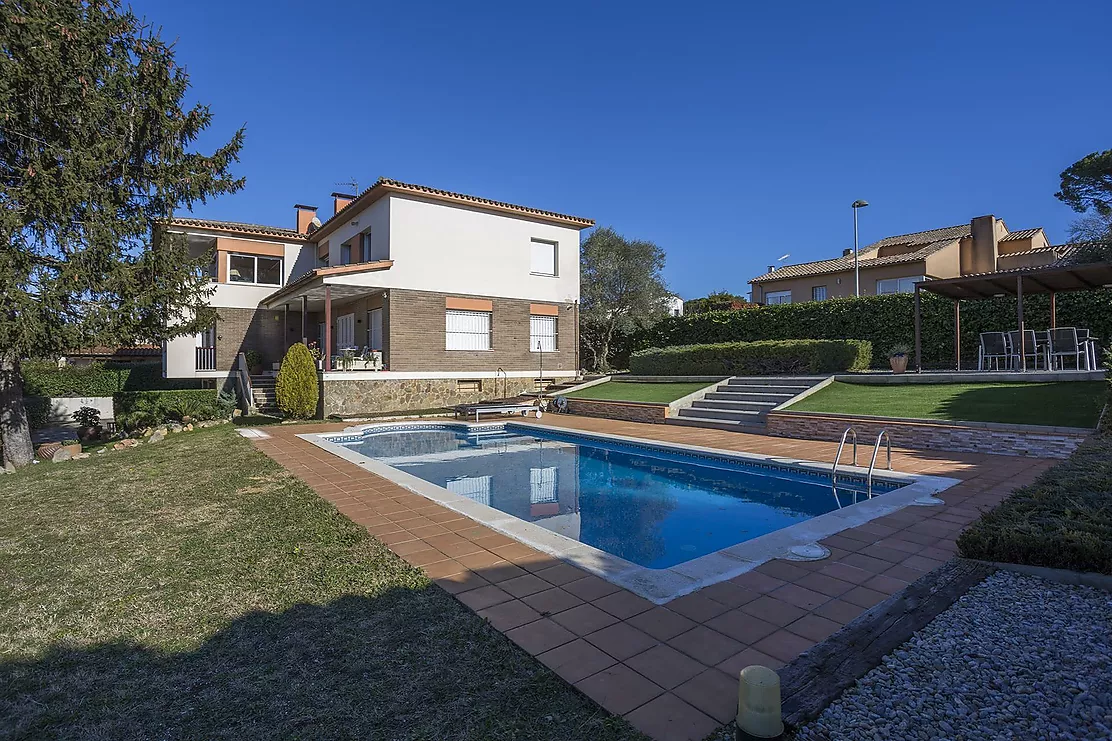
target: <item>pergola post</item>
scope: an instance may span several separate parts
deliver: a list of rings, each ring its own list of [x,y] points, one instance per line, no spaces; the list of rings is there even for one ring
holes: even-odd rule
[[[289,304],[285,303],[283,306],[283,340],[282,344],[288,349],[288,322]]]
[[[921,374],[922,368],[921,345],[921,310],[920,285],[916,282],[914,294],[914,330],[915,350],[916,372]]]
[[[1050,295],[1050,328],[1052,329],[1056,328],[1056,293],[1052,292]]]
[[[961,325],[960,300],[956,299],[954,301],[955,342],[956,371],[961,371]]]
[[[325,347],[323,350],[324,356],[324,372],[330,372],[331,366],[332,328],[331,330],[332,312],[332,306],[330,285],[326,284],[324,287],[324,313],[325,335],[324,339]]]
[[[303,344],[308,345],[307,330],[307,295],[303,294],[301,297],[301,332],[302,338],[301,340]]]
[[[1023,289],[1022,276],[1018,276],[1016,280],[1017,285],[1016,289],[1017,301],[1017,316],[1020,340],[1019,345],[1022,371],[1026,372],[1027,368],[1026,363],[1026,356],[1024,324]]]

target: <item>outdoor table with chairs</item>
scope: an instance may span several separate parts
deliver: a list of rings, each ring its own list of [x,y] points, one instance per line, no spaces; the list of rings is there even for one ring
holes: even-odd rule
[[[1088,329],[1069,327],[1058,327],[1041,331],[1024,329],[1022,338],[1019,330],[981,333],[978,351],[978,370],[1014,370],[1027,367],[1028,362],[1033,363],[1035,369],[1051,369],[1067,369],[1072,365],[1077,370],[1092,370],[1097,368],[1098,338],[1092,335]]]

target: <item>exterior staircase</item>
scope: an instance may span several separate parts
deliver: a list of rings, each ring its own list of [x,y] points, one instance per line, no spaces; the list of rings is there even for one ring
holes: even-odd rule
[[[668,424],[729,430],[744,432],[764,433],[766,415],[774,408],[824,380],[827,376],[799,376],[795,377],[732,377],[702,398],[678,410],[678,415],[667,419]]]
[[[258,413],[265,414],[278,414],[276,395],[276,377],[271,375],[250,376],[252,392],[252,403]]]

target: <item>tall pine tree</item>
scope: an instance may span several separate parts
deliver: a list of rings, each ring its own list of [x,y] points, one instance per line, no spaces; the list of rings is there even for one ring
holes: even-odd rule
[[[18,0],[0,3],[0,436],[4,464],[24,465],[32,459],[32,449],[22,394],[21,359],[53,356],[88,344],[160,340],[195,331],[213,320],[204,298],[210,289],[201,269],[208,258],[191,259],[182,241],[159,236],[155,225],[180,209],[241,188],[244,181],[229,174],[243,144],[243,130],[209,156],[188,150],[212,119],[206,105],[183,108],[189,75],[176,64],[172,47],[160,38],[158,31],[113,0]]]

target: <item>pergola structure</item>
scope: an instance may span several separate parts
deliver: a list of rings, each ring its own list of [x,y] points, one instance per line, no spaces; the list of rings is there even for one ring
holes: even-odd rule
[[[1008,270],[970,275],[955,278],[924,281],[916,284],[914,304],[915,358],[916,373],[922,371],[920,292],[926,291],[952,299],[954,306],[955,334],[955,351],[957,370],[961,370],[961,324],[960,301],[986,299],[1004,296],[1015,296],[1017,303],[1017,325],[1020,331],[1020,356],[1023,370],[1027,371],[1024,313],[1024,296],[1031,294],[1050,294],[1051,328],[1056,327],[1056,306],[1055,297],[1057,293],[1112,288],[1112,262],[1072,265],[1055,265]]]

